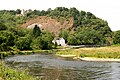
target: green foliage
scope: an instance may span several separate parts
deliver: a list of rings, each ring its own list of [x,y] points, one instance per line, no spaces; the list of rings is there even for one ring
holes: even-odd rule
[[[120,44],[120,31],[116,31],[115,33],[114,31],[113,39],[113,43],[116,44]]]
[[[40,28],[36,25],[35,26],[33,29],[33,35],[36,39],[36,37],[40,36],[41,32]]]
[[[24,50],[28,50],[32,48],[30,48],[31,40],[27,37],[19,37],[16,42],[15,45],[17,49]]]
[[[6,37],[6,39],[5,43],[9,46],[13,46],[14,45],[14,41],[15,37],[14,37],[13,33],[5,31],[1,31],[0,34],[0,36],[2,36]]]
[[[32,77],[34,76],[29,75],[28,72],[24,71],[18,70],[17,71],[7,67],[2,63],[4,62],[0,62],[0,77],[1,77],[5,80],[36,80],[36,79]]]
[[[32,41],[31,46],[33,49],[41,49],[42,47],[41,43],[42,45],[43,41],[41,38],[41,37],[38,37]]]
[[[0,23],[0,32],[2,30],[6,30],[7,28],[4,24]]]
[[[0,36],[0,46],[3,42],[4,44],[6,40],[6,37],[2,36]]]
[[[44,42],[48,44],[45,44],[45,48],[43,49],[51,49],[52,47],[52,40],[54,39],[54,35],[48,32],[44,33],[42,36],[42,40],[43,38]]]
[[[67,39],[69,35],[69,31],[65,30],[61,30],[59,34],[59,38],[60,37],[64,38],[67,43]]]
[[[74,35],[70,35],[68,38],[68,40],[67,40],[69,45],[78,45],[77,42],[77,40],[75,36]]]
[[[52,48],[52,44],[53,36],[49,33],[44,33],[44,34],[36,38],[35,37],[35,41],[34,39],[31,45],[33,48],[34,49],[51,49]]]
[[[90,29],[92,30],[88,29],[86,29],[79,32],[75,32],[77,33],[71,34],[68,38],[68,44],[77,45],[83,45],[81,44],[88,45],[102,45],[106,44],[106,39],[102,37],[102,36],[98,31],[94,30]]]
[[[19,9],[17,9],[16,12],[16,14],[21,14],[21,10]]]
[[[56,49],[58,45],[57,46],[57,42],[55,42],[54,47],[54,49]]]
[[[1,40],[0,45],[0,50],[3,51],[9,50],[10,45],[11,46],[14,46],[15,42],[14,43],[15,38],[13,34],[10,32],[4,31],[0,31],[0,42]]]
[[[62,18],[60,17],[66,18],[66,19],[70,17],[73,17],[74,18],[74,22],[73,26],[74,32],[72,36],[68,37],[67,36],[67,35],[71,35],[71,33],[67,33],[67,31],[62,31],[59,33],[59,37],[63,37],[66,41],[67,42],[69,43],[67,44],[73,44],[71,45],[76,44],[76,45],[83,44],[95,44],[93,45],[99,44],[104,45],[102,44],[106,44],[108,43],[109,45],[107,38],[111,37],[111,32],[112,32],[109,27],[107,21],[101,20],[103,19],[98,18],[93,14],[89,12],[82,11],[78,11],[77,9],[73,7],[73,8],[68,9],[64,7],[58,7],[56,8],[49,13],[48,15],[51,16],[56,19],[57,18],[58,20]],[[70,41],[71,40],[73,41]],[[75,40],[77,41],[74,41]],[[73,43],[74,42],[76,43]]]
[[[29,14],[28,12],[26,16],[29,18],[32,18],[38,16],[43,16],[47,15],[50,11],[46,11],[42,10],[43,11],[35,10],[34,11],[30,11]]]

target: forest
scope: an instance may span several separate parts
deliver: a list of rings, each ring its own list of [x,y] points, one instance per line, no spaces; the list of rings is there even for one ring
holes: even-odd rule
[[[42,11],[38,10],[31,10],[23,16],[16,16],[21,13],[21,11],[20,9],[14,10],[1,10],[0,13],[0,51],[20,50],[35,50],[33,49],[40,50],[46,50],[56,48],[56,45],[53,44],[52,41],[55,37],[55,34],[47,31],[42,31],[36,24],[34,28],[34,29],[21,28],[20,26],[28,20],[39,16],[48,16],[55,19],[59,21],[61,21],[65,19],[67,20],[67,19],[72,17],[74,21],[72,27],[68,29],[61,29],[61,30],[58,37],[63,37],[68,45],[97,45],[104,46],[116,44],[120,44],[120,31],[112,32],[107,22],[108,21],[102,20],[103,19],[97,17],[93,14],[90,12],[80,11],[75,8],[74,7],[69,9],[64,7],[58,7],[53,10],[50,7],[47,11],[43,10]]]

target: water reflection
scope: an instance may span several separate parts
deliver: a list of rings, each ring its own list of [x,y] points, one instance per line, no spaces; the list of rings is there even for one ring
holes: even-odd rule
[[[40,77],[43,80],[120,80],[120,63],[110,62],[90,62],[78,61],[70,59],[63,58],[54,56],[55,55],[45,55],[36,54],[32,55],[25,55],[10,57],[5,59],[5,62],[10,66],[16,68],[28,68],[29,71],[32,75]]]

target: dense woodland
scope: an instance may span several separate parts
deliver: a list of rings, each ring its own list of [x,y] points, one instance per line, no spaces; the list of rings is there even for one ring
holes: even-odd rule
[[[105,21],[97,17],[93,14],[89,12],[81,11],[80,11],[75,8],[70,8],[70,9],[63,7],[58,7],[53,10],[49,8],[47,11],[41,10],[43,11],[35,10],[34,11],[30,10],[26,15],[22,16],[18,16],[16,15],[21,13],[20,9],[14,10],[1,10],[0,13],[0,51],[17,50],[24,50],[43,49],[51,49],[56,47],[56,45],[52,44],[52,40],[53,40],[55,36],[54,36],[55,34],[48,32],[42,31],[37,25],[33,28],[35,29],[24,29],[19,26],[24,23],[31,18],[33,18],[39,16],[48,16],[53,18],[59,21],[62,21],[62,19],[66,19],[71,17],[74,19],[74,23],[72,27],[72,28],[65,30],[64,29],[60,31],[59,36],[59,37],[63,37],[68,45],[98,45],[102,46],[114,44],[120,44],[120,31],[112,32],[108,25],[107,21]]]

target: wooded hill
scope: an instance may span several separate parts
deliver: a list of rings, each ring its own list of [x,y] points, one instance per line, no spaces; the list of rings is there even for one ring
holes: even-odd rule
[[[111,44],[111,41],[109,41],[112,36],[111,37],[111,32],[112,32],[108,25],[107,21],[105,21],[97,17],[93,14],[89,12],[81,11],[79,11],[75,8],[70,8],[70,9],[63,7],[57,7],[57,8],[53,10],[49,9],[46,11],[41,11],[35,10],[27,14],[26,16],[31,17],[31,19],[27,21],[26,22],[26,23],[21,26],[23,26],[25,27],[29,25],[26,25],[34,22],[38,23],[43,24],[43,29],[52,32],[56,35],[60,34],[59,35],[59,37],[63,37],[69,45],[70,44],[76,45],[85,44],[103,44],[101,45],[107,44]],[[33,18],[36,16],[42,16],[40,17]]]
[[[69,9],[64,7],[58,7],[53,10],[49,8],[47,11],[41,10],[43,11],[35,10],[34,11],[30,10],[25,14],[20,16],[21,10],[17,9],[18,10],[1,10],[0,13],[0,50],[5,51],[3,50],[8,50],[12,47],[14,47],[21,50],[36,49],[49,49],[53,47],[52,40],[56,37],[63,37],[66,41],[67,44],[72,45],[109,45],[113,43],[111,42],[115,42],[112,36],[115,36],[111,34],[113,33],[109,27],[107,21],[105,21],[97,17],[93,14],[90,12],[80,11],[75,8],[74,7]],[[34,23],[38,23],[42,25],[41,29],[39,31],[36,25],[36,28],[32,30],[31,29],[27,29],[26,27]],[[39,43],[41,45],[36,45]]]

